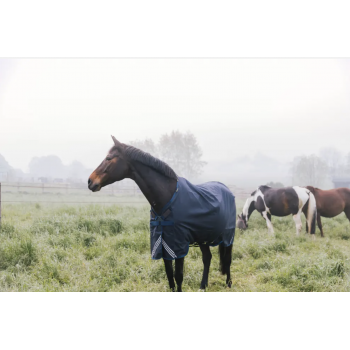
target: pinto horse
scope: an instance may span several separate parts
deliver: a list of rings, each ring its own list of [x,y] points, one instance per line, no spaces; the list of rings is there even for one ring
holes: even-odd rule
[[[272,188],[268,186],[260,186],[246,201],[241,215],[238,215],[237,227],[241,229],[246,229],[248,226],[248,219],[255,209],[263,216],[266,221],[269,234],[274,232],[271,220],[272,215],[281,217],[292,214],[296,227],[296,233],[298,236],[302,228],[301,213],[303,210],[307,220],[309,229],[311,227],[311,234],[315,234],[315,226],[317,211],[315,198],[310,190],[298,186],[281,188]]]
[[[234,196],[225,185],[217,182],[210,182],[200,185],[194,185],[185,179],[177,176],[175,172],[164,162],[134,147],[119,142],[112,136],[114,143],[107,156],[90,176],[88,182],[88,188],[94,192],[99,191],[102,187],[127,178],[134,180],[150,204],[151,208],[150,222],[151,244],[151,257],[156,260],[163,258],[170,289],[175,292],[175,287],[172,260],[175,260],[175,278],[178,293],[182,291],[184,258],[187,254],[190,245],[197,244],[201,249],[204,267],[200,288],[203,292],[208,284],[208,279],[211,257],[210,246],[219,246],[221,272],[227,276],[226,281],[227,286],[231,287],[230,267],[232,259],[232,247],[235,230],[236,209]]]
[[[323,190],[309,186],[305,187],[312,192],[316,199],[317,209],[317,223],[321,233],[321,236],[324,237],[321,220],[321,216],[325,217],[330,218],[334,217],[338,215],[343,211],[350,222],[350,188],[339,188],[328,190]]]

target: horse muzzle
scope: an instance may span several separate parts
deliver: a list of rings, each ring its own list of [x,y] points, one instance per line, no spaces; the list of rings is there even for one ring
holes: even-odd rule
[[[244,221],[239,219],[237,222],[237,228],[241,229],[242,230],[246,230],[247,228],[247,226]]]
[[[101,187],[100,183],[96,183],[92,181],[91,180],[90,178],[88,181],[88,188],[93,192],[95,192],[100,191]]]

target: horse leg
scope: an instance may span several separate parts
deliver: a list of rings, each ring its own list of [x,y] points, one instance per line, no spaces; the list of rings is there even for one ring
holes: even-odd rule
[[[293,217],[296,227],[296,234],[298,237],[300,233],[302,228],[301,214],[301,210],[299,210],[297,214],[293,215]]]
[[[175,285],[173,275],[173,267],[172,260],[169,260],[163,259],[165,266],[165,268],[169,284],[170,289],[174,292],[175,292]]]
[[[306,233],[310,232],[309,231],[309,227],[307,219],[308,219],[307,214],[307,208],[305,204],[302,209],[303,212],[305,216],[306,220]]]
[[[221,273],[227,275],[226,282],[226,284],[230,289],[232,285],[232,282],[230,274],[230,268],[232,260],[232,250],[233,244],[227,247],[225,247],[221,244],[219,245],[220,263]]]
[[[350,208],[348,207],[346,208],[345,208],[344,212],[349,221],[350,221]]]
[[[304,205],[302,209],[303,214],[304,213],[306,220],[306,233],[311,233],[308,231],[312,229],[309,226],[308,219],[308,206]],[[320,229],[321,233],[321,237],[324,237],[323,234],[321,221],[319,213],[317,211],[317,217],[316,215],[318,226]],[[313,239],[315,239],[315,235],[313,233]],[[312,222],[311,225],[312,227]],[[316,232],[316,227],[315,230]]]
[[[177,292],[182,292],[183,273],[184,261],[184,256],[183,258],[177,259],[175,261],[175,278],[177,286]]]
[[[267,225],[268,229],[268,233],[269,233],[273,234],[274,232],[273,226],[271,220],[271,214],[267,213],[267,211],[263,211],[265,212],[262,212],[262,216],[265,218]]]
[[[321,217],[319,213],[317,211],[317,223],[321,233],[321,237],[324,237],[322,226]]]
[[[200,247],[202,254],[202,258],[204,266],[203,275],[200,287],[200,289],[204,291],[205,289],[208,285],[208,279],[209,271],[212,255],[210,251],[210,247],[206,245],[200,245]]]

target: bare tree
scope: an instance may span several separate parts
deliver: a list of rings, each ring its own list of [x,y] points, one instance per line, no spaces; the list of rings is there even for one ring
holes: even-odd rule
[[[30,160],[29,167],[30,173],[35,174],[38,176],[50,177],[55,178],[66,178],[66,170],[61,160],[58,156],[54,155],[48,155],[50,156],[35,157]]]
[[[320,153],[320,156],[325,163],[327,164],[330,174],[334,174],[338,171],[337,170],[341,164],[342,156],[340,151],[333,147],[325,147],[327,148],[322,148],[319,153]]]
[[[148,139],[143,140],[139,140],[131,141],[129,143],[130,145],[142,150],[143,151],[149,153],[153,156],[157,157],[158,155],[157,146],[152,139],[146,138]]]
[[[326,163],[320,158],[315,155],[305,156],[295,158],[292,167],[293,185],[299,185],[304,186],[311,185],[317,187],[321,187],[325,182],[327,178],[328,172],[328,167]]]
[[[196,178],[202,171],[202,169],[206,163],[205,161],[201,160],[202,152],[194,135],[190,132],[184,133],[177,131],[172,131],[169,135],[167,134],[161,136],[158,147],[160,158],[170,165],[175,170],[178,175],[187,177],[191,179]]]
[[[202,152],[194,135],[190,132],[184,133],[177,131],[173,131],[169,134],[163,134],[157,144],[151,139],[130,141],[129,144],[146,152],[164,161],[171,166],[178,175],[192,179],[197,177],[202,171],[202,169],[206,162],[201,160]]]
[[[347,153],[346,157],[346,161],[345,166],[347,171],[350,173],[350,152],[348,153]]]
[[[4,157],[0,154],[0,172],[4,172],[3,173],[10,171],[12,167],[9,164]]]

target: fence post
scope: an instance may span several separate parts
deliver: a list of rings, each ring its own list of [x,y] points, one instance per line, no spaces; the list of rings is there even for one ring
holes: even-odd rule
[[[1,228],[1,181],[0,183],[0,230]]]

